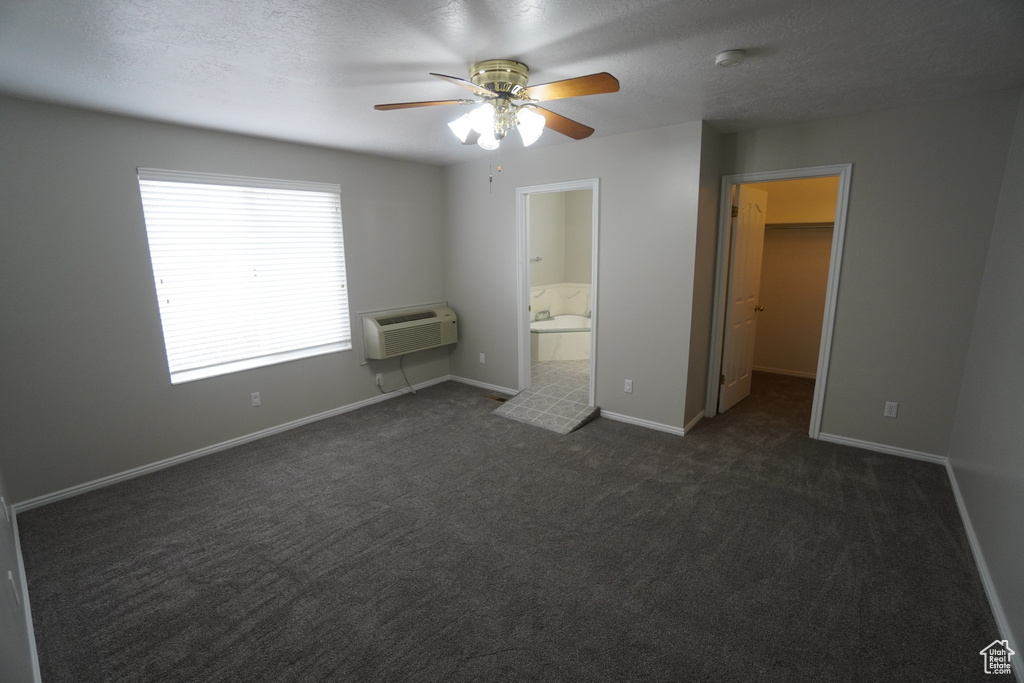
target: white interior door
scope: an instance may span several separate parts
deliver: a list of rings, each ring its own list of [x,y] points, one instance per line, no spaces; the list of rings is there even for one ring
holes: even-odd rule
[[[745,185],[739,185],[734,204],[736,217],[732,222],[726,316],[722,361],[722,384],[719,394],[718,412],[724,412],[750,394],[762,259],[763,251],[767,193]]]

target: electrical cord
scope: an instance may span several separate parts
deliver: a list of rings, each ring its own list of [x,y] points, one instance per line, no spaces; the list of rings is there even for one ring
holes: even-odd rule
[[[404,361],[404,355],[400,356],[399,368],[402,375],[405,380],[408,387],[411,393],[416,394],[417,392],[413,388],[411,384],[405,374],[403,365]]]
[[[409,390],[413,394],[417,394],[416,390],[413,388],[406,375],[404,369],[404,355],[401,355],[399,362],[399,369],[406,384]],[[391,393],[395,390],[390,391],[386,391],[383,386],[383,380],[377,384],[379,391],[383,394]]]

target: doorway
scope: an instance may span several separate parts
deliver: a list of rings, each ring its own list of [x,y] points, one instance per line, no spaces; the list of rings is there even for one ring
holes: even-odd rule
[[[821,410],[825,393],[849,191],[851,165],[845,165],[730,176],[723,178],[718,266],[713,314],[713,334],[709,376],[720,380],[709,382],[705,415],[722,413],[748,394],[753,370],[815,379],[809,433],[815,439],[820,431]]]
[[[581,390],[587,405],[594,406],[597,323],[597,276],[599,181],[594,179],[517,188],[517,211],[519,260],[519,390],[523,391],[535,385],[535,373],[582,378]]]

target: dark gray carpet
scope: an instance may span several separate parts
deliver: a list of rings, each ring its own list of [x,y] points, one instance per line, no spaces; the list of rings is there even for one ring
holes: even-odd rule
[[[18,517],[44,681],[629,681],[984,681],[979,650],[998,637],[943,467],[807,439],[811,382],[759,375],[753,395],[725,415],[703,421],[688,437],[678,437],[600,418],[575,433],[562,435],[499,417],[481,389],[448,383],[22,514]]]

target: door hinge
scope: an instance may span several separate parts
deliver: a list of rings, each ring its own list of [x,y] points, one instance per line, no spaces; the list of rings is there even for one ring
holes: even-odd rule
[[[724,385],[725,383],[725,378],[724,374],[721,374],[720,377],[720,385]]]
[[[734,206],[732,207],[731,208],[731,217],[736,218],[734,217],[738,217],[738,206]]]

